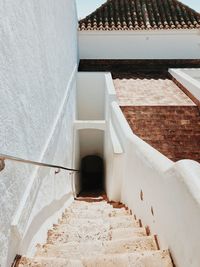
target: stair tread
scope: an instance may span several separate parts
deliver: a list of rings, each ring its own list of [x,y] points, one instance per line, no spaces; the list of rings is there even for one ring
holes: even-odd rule
[[[90,218],[107,217],[114,217],[121,216],[130,215],[129,211],[125,210],[124,208],[120,209],[110,209],[111,208],[107,209],[99,210],[94,211],[94,210],[70,209],[66,209],[64,215],[63,213],[63,217],[69,217],[71,216],[79,218]]]
[[[146,231],[146,229],[141,227],[134,227],[136,228],[131,227],[127,228],[129,227],[125,228],[121,228],[113,229],[111,231],[111,239],[114,240],[121,239],[123,236],[123,238],[127,238],[130,237],[130,238],[135,236],[136,237],[147,236]]]
[[[146,232],[145,228],[141,228],[137,227],[135,228],[131,227],[127,228],[122,228],[114,229],[110,230],[109,228],[97,229],[90,228],[89,231],[81,230],[80,228],[68,227],[66,228],[62,227],[64,228],[59,228],[55,230],[52,230],[48,231],[48,236],[47,243],[50,244],[58,244],[65,243],[73,241],[79,242],[83,241],[98,240],[115,240],[123,238],[134,237],[146,236]]]
[[[22,257],[19,264],[18,263],[18,267],[56,267],[54,266],[61,267],[83,267],[82,261],[78,260],[65,259],[53,257],[46,258],[38,257],[30,258],[23,256],[25,257]]]
[[[94,219],[82,218],[77,219],[75,218],[67,218],[65,217],[60,220],[60,224],[79,225],[90,225],[91,227],[97,225],[99,225],[99,227],[102,225],[106,225],[106,224],[110,226],[110,228],[111,228],[130,227],[131,226],[136,227],[138,226],[139,228],[139,221],[135,220],[134,216],[130,215],[126,215],[128,216],[115,217],[101,218],[92,218]]]
[[[20,262],[19,267],[31,267],[35,266],[40,267],[55,267],[53,266],[62,267],[72,267],[70,266],[79,267],[84,267],[82,266],[92,267],[96,266],[101,267],[107,266],[108,267],[129,267],[127,266],[134,267],[150,267],[148,266],[155,267],[173,267],[171,260],[168,250],[164,250],[162,251],[149,251],[129,253],[114,254],[100,255],[95,256],[83,257],[79,260],[71,260],[62,258],[52,257],[47,258],[45,257],[39,257],[31,258],[23,257]]]
[[[77,259],[77,257],[81,257],[90,255],[107,254],[113,254],[117,253],[130,252],[150,250],[156,250],[157,246],[154,237],[150,236],[143,237],[138,237],[119,239],[120,240],[101,241],[97,240],[84,242],[71,242],[64,244],[59,244],[54,245],[50,244],[46,244],[38,248],[37,253],[36,251],[36,256],[57,257],[64,257]]]
[[[80,201],[77,202],[73,203],[72,202],[71,208],[78,208],[80,209],[85,207],[86,208],[91,208],[89,209],[96,208],[101,208],[105,207],[110,208],[108,207],[112,208],[113,207],[109,204],[104,202],[96,202],[92,203]]]
[[[140,252],[128,253],[98,256],[94,257],[90,257],[83,259],[82,258],[83,265],[88,267],[92,267],[96,266],[101,267],[107,266],[108,267],[147,267],[151,266],[152,267],[173,267],[172,262],[168,251],[167,250],[163,251],[150,251]]]

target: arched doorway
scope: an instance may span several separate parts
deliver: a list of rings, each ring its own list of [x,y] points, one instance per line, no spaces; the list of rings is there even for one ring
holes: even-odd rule
[[[104,170],[103,161],[101,157],[94,155],[88,155],[83,158],[81,162],[81,185],[82,191],[89,191],[102,190],[103,188],[103,180]]]

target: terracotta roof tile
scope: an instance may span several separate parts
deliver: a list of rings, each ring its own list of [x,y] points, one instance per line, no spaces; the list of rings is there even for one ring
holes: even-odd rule
[[[176,0],[107,0],[104,4],[95,11],[89,15],[85,18],[79,21],[79,30],[127,30],[170,29],[187,29],[200,28],[200,14],[195,11],[187,6]]]

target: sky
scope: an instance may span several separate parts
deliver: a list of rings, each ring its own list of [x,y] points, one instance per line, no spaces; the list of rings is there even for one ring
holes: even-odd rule
[[[78,19],[83,18],[92,12],[102,4],[107,1],[105,0],[76,0],[77,4],[78,14]],[[200,12],[200,0],[178,0],[181,2],[189,6],[199,12]]]

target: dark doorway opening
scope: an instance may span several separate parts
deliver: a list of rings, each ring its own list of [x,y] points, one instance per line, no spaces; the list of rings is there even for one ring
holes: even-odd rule
[[[83,191],[87,192],[92,191],[103,190],[104,169],[103,160],[101,157],[93,155],[89,155],[85,157],[84,157],[81,162],[81,183],[82,193]]]

